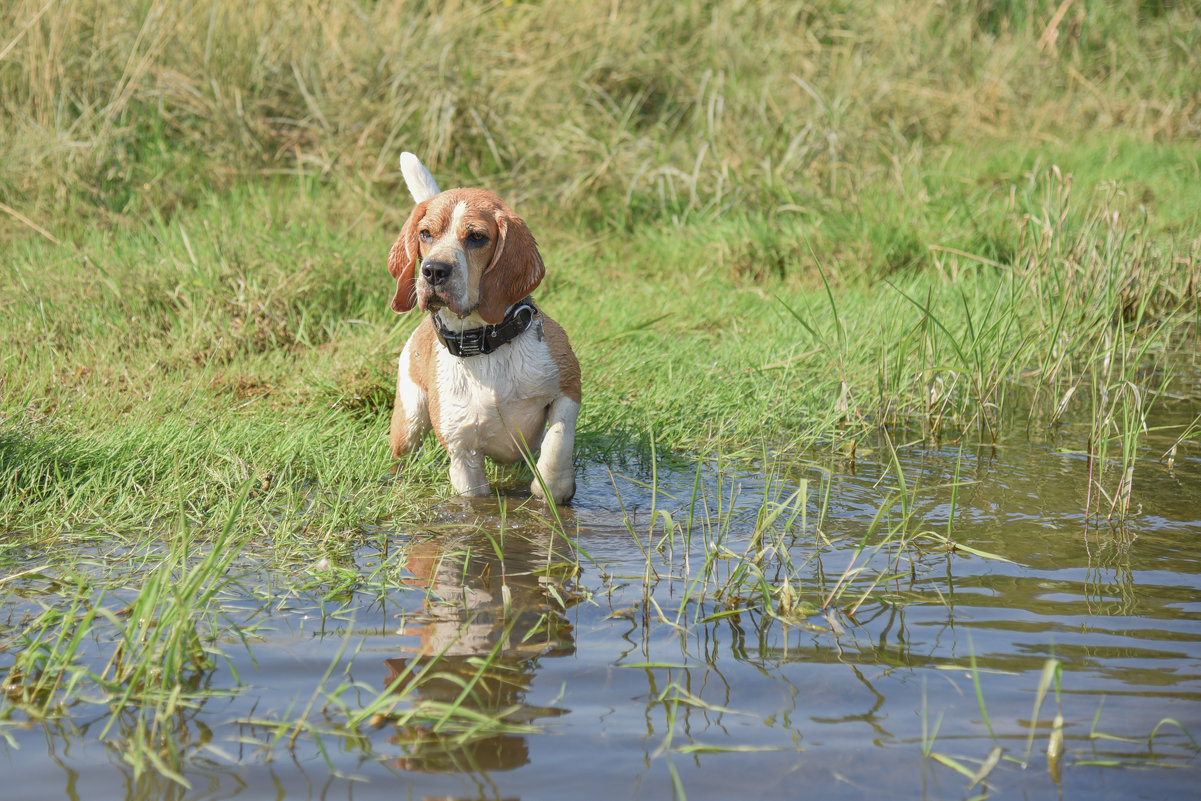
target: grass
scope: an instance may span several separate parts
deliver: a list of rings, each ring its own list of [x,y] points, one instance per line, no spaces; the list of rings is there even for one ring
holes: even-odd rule
[[[934,750],[942,715],[930,726],[925,688],[923,692],[921,749],[924,757],[952,770],[968,780],[967,793],[980,784],[982,798],[1003,789],[1004,776],[998,777],[997,785],[990,789],[988,780],[1000,763],[1010,763],[1024,771],[1033,767],[1031,758],[1037,738],[1044,754],[1046,771],[1056,786],[1060,786],[1065,762],[1065,730],[1080,726],[1079,722],[1066,720],[1060,709],[1060,696],[1064,679],[1062,662],[1050,657],[1044,663],[1034,694],[1034,706],[1028,721],[1024,750],[1014,745],[1008,748],[1003,744],[1019,739],[1016,733],[994,731],[987,709],[982,680],[972,654],[970,676],[982,721],[993,744],[985,758],[956,757]],[[1152,765],[1167,755],[1155,752],[1155,740],[1161,729],[1179,730],[1175,745],[1196,751],[1198,746],[1192,735],[1173,718],[1164,718],[1157,722],[1144,737],[1117,736],[1097,729],[1105,705],[1102,697],[1087,733],[1066,736],[1070,743],[1074,739],[1077,753],[1072,765],[1101,765],[1108,767]],[[1054,694],[1056,711],[1049,722],[1041,721],[1040,710],[1049,693]],[[1121,743],[1125,750],[1095,754],[1097,747],[1105,748],[1105,743]],[[1090,746],[1095,753],[1087,754],[1084,746]]]
[[[133,712],[109,711],[136,769],[178,779],[183,752],[154,745],[204,693],[193,681],[228,659],[218,639],[233,635],[252,649],[253,627],[213,616],[230,571],[249,553],[292,575],[280,597],[385,595],[405,553],[388,555],[366,572],[355,561],[378,530],[428,526],[431,506],[447,497],[444,459],[433,447],[395,476],[384,447],[396,356],[417,319],[389,312],[384,257],[409,207],[396,162],[402,148],[418,152],[444,185],[485,184],[508,198],[532,225],[550,269],[538,299],[569,330],[586,378],[577,460],[649,463],[652,504],[663,492],[653,471],[664,459],[692,460],[692,490],[626,526],[643,555],[644,614],[686,631],[753,610],[785,626],[906,599],[905,580],[937,553],[1003,558],[955,540],[956,468],[945,534],[913,513],[919,494],[896,456],[905,443],[968,446],[1063,438],[1087,456],[1088,478],[1079,505],[1090,523],[1123,526],[1153,438],[1170,440],[1169,461],[1196,451],[1197,423],[1157,429],[1152,414],[1195,369],[1201,314],[1201,168],[1197,148],[1201,29],[1189,3],[919,2],[599,5],[582,3],[321,4],[16,0],[0,12],[0,424],[0,586],[26,610],[0,642],[7,671],[1,716],[66,716],[82,694]],[[892,470],[879,513],[848,555],[828,532],[833,473],[875,456]],[[420,720],[375,691],[363,708],[434,737],[493,735],[462,703],[495,666],[495,657],[448,679],[463,695]],[[339,732],[363,727],[358,686],[335,659],[312,704],[342,711]],[[311,710],[252,722],[275,742],[322,730]],[[763,484],[746,491],[724,471],[735,465],[762,468]],[[678,607],[656,608],[655,582],[682,582]],[[554,513],[539,524],[570,540],[570,520]],[[23,599],[31,584],[50,586],[52,599],[29,606]],[[753,521],[732,515],[755,492]]]
[[[1145,363],[1173,350],[1197,322],[1189,300],[1197,264],[1102,222],[1108,211],[1092,211],[1079,234],[1058,228],[1018,250],[1016,271],[957,258],[953,282],[923,271],[868,285],[784,280],[745,284],[703,256],[734,236],[725,221],[702,232],[644,232],[632,239],[640,280],[614,283],[605,266],[619,263],[617,242],[604,241],[560,259],[543,301],[571,330],[591,384],[581,428],[584,449],[602,450],[613,442],[645,443],[648,430],[673,451],[768,440],[804,448],[823,441],[859,439],[880,425],[923,428],[929,438],[955,439],[968,430],[992,442],[1025,422],[1088,396],[1077,389],[1098,381],[1116,387],[1121,377],[1098,369],[1118,362],[1143,372],[1144,393],[1159,388]],[[27,468],[9,478],[18,497],[52,471],[66,472],[50,489],[83,503],[71,476],[111,469],[110,482],[150,487],[175,480],[191,494],[213,481],[226,491],[246,478],[272,479],[267,495],[275,498],[316,474],[380,486],[388,465],[378,441],[391,394],[391,362],[413,322],[372,306],[378,275],[365,244],[344,242],[328,229],[270,228],[279,199],[256,191],[248,215],[209,208],[112,242],[112,233],[97,233],[79,281],[61,280],[73,259],[59,247],[30,241],[6,268],[12,287],[4,392],[8,440]],[[1018,411],[1004,399],[1017,383],[1036,388],[1036,403]],[[717,377],[724,379],[698,398],[693,382]],[[178,492],[152,493],[151,503],[174,504]],[[86,434],[65,440],[54,429],[67,425]],[[713,298],[720,298],[723,315],[712,316]],[[29,517],[48,519],[35,504]],[[1018,218],[1019,234],[1034,225]],[[321,207],[301,202],[315,216]]]

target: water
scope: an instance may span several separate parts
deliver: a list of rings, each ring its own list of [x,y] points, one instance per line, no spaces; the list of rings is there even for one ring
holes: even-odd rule
[[[8,779],[2,798],[382,798],[541,799],[819,797],[824,799],[1008,797],[1194,798],[1201,780],[1201,532],[1201,457],[1182,447],[1171,464],[1157,459],[1171,441],[1153,432],[1136,467],[1130,515],[1122,526],[1083,514],[1089,487],[1086,457],[1064,445],[1080,438],[1068,428],[1055,439],[978,448],[900,446],[895,465],[884,439],[856,463],[775,458],[755,469],[662,460],[655,469],[587,464],[578,475],[580,494],[562,521],[574,544],[555,535],[542,512],[456,500],[433,512],[426,530],[367,531],[344,569],[372,579],[327,598],[328,584],[293,592],[298,580],[247,555],[221,597],[224,658],[194,681],[222,693],[177,715],[173,728],[190,791],[152,771],[136,772],[121,756],[134,724],[128,716],[100,741],[104,708],[85,704],[63,720],[0,727],[0,769]],[[398,709],[453,701],[470,688],[468,710],[508,724],[468,733],[383,716],[347,732],[344,711],[363,708],[386,686],[421,676]],[[10,634],[41,582],[17,580],[0,640],[0,669],[11,665]],[[1062,715],[1063,756],[1049,761],[1046,752],[1056,714]],[[974,774],[998,747],[1000,760],[975,786],[952,763]],[[1034,712],[1048,661],[1061,671]],[[1007,561],[946,547],[947,524],[956,543]],[[275,725],[300,719],[312,700],[306,728]],[[245,644],[236,629],[254,627]]]

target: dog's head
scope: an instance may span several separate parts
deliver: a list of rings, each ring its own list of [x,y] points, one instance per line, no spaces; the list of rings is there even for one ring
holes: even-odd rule
[[[416,305],[426,312],[444,307],[461,319],[475,312],[488,324],[500,324],[508,307],[525,297],[538,286],[546,272],[535,241],[523,220],[494,194],[480,189],[449,189],[417,205],[391,250],[387,267],[398,284],[392,307],[395,312],[407,312]]]

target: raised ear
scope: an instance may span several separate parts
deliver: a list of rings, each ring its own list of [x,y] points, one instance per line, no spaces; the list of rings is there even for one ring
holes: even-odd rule
[[[487,323],[495,325],[501,322],[508,307],[523,299],[539,285],[545,274],[545,268],[534,238],[524,221],[506,208],[498,209],[496,219],[498,231],[496,247],[491,261],[485,270],[481,279],[478,313]]]
[[[397,280],[397,289],[391,304],[392,309],[398,313],[410,311],[416,303],[415,271],[419,255],[418,224],[423,217],[428,203],[421,203],[416,206],[391,249],[388,260],[388,272]]]

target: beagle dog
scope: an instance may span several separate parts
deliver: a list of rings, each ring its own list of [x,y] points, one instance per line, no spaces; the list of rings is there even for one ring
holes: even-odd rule
[[[450,456],[450,484],[461,495],[482,496],[491,493],[484,469],[484,457],[510,464],[539,452],[531,492],[538,498],[563,504],[575,494],[573,455],[575,426],[581,401],[581,373],[565,331],[536,305],[530,295],[546,272],[535,241],[522,219],[494,194],[481,189],[461,188],[440,191],[434,178],[416,156],[404,152],[400,166],[416,205],[389,254],[388,268],[397,285],[391,308],[401,314],[418,306],[426,314],[402,350],[390,436],[391,452],[399,459],[417,450],[430,427]]]

